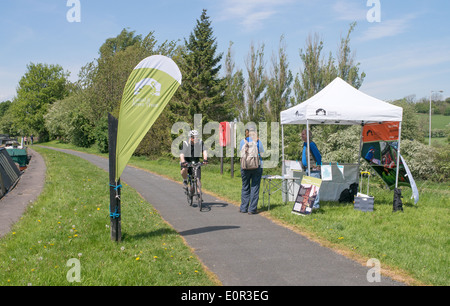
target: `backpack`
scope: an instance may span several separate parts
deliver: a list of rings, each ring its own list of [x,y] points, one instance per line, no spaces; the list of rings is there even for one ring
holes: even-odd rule
[[[357,193],[358,184],[356,183],[352,183],[349,188],[344,189],[341,193],[339,199],[339,203],[344,203],[353,202],[355,197]]]
[[[240,153],[241,155],[241,168],[245,170],[253,170],[259,168],[260,164],[260,162],[257,143],[255,141],[249,142],[248,141],[244,139],[245,143],[242,148]]]
[[[339,203],[343,203],[352,202],[350,193],[349,188],[347,188],[343,190],[340,195],[339,199]]]

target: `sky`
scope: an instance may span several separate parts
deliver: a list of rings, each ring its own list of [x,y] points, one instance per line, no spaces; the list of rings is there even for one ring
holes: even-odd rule
[[[307,37],[317,33],[324,43],[323,55],[327,58],[330,51],[336,56],[341,37],[345,37],[352,22],[356,21],[357,25],[351,36],[351,48],[355,53],[356,62],[360,62],[360,70],[367,74],[360,90],[379,99],[391,101],[413,95],[416,99],[429,98],[432,91],[443,91],[440,98],[450,97],[450,0],[336,0],[276,0],[129,0],[125,1],[99,0],[0,0],[0,102],[13,99],[16,94],[18,83],[27,70],[27,65],[31,63],[57,64],[70,73],[70,81],[76,81],[80,68],[99,57],[99,48],[107,38],[115,37],[125,28],[145,37],[151,30],[160,43],[166,40],[180,40],[181,44],[192,32],[203,9],[207,9],[218,45],[218,52],[224,53],[224,61],[231,40],[235,65],[245,72],[245,63],[252,42],[255,46],[265,44],[266,71],[270,71],[272,55],[278,51],[280,36],[284,36],[290,69],[295,76],[302,68],[299,52],[306,44]]]

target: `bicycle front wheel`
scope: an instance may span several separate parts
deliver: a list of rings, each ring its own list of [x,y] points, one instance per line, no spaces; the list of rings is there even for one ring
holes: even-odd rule
[[[187,193],[187,199],[189,206],[191,206],[193,205],[193,201],[194,189],[193,190],[195,184],[194,183],[193,185],[191,180],[188,185],[188,189],[186,195]]]
[[[200,211],[202,210],[203,204],[202,193],[200,180],[197,184],[197,189],[198,187],[197,194],[198,206]]]

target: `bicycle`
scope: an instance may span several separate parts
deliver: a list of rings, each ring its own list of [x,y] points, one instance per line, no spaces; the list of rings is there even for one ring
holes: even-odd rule
[[[199,177],[198,179],[198,172],[199,168],[205,163],[199,162],[197,163],[193,162],[189,162],[186,166],[182,166],[185,168],[192,168],[192,172],[191,174],[189,170],[188,172],[188,186],[186,191],[185,192],[187,196],[187,200],[189,205],[191,206],[193,205],[193,201],[194,195],[197,199],[197,201],[199,209],[201,212],[203,205],[202,193],[201,186],[201,181]]]

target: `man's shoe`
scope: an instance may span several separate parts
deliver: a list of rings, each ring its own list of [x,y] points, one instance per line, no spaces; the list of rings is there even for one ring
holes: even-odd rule
[[[258,214],[258,211],[252,212],[249,211],[248,213],[249,215],[253,215]]]

